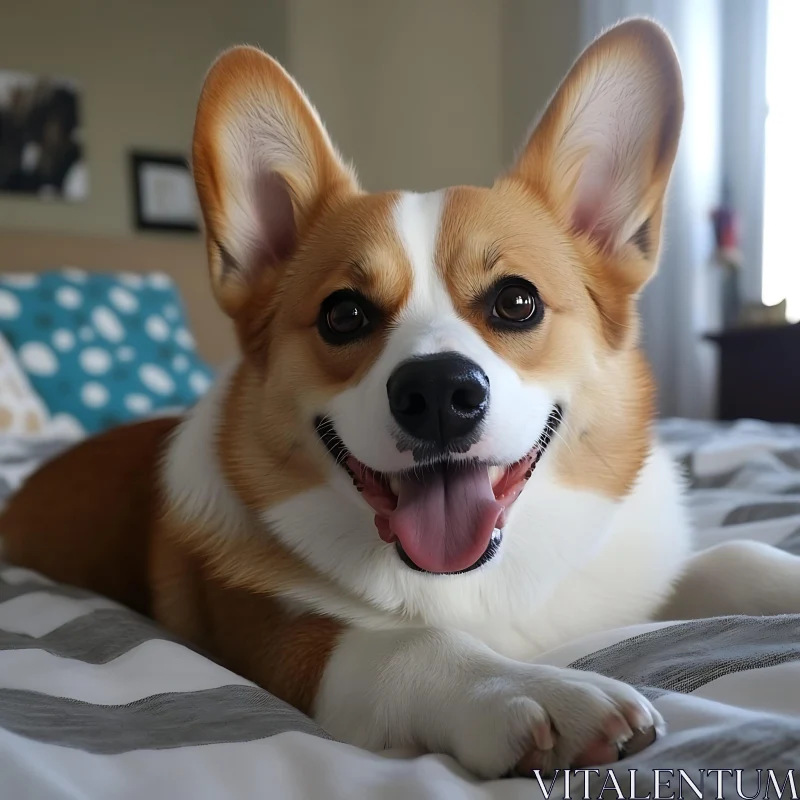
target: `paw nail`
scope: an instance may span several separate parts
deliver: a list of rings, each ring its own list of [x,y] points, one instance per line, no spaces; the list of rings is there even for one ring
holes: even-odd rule
[[[612,744],[620,742],[625,742],[629,740],[633,737],[634,733],[626,720],[620,716],[616,716],[607,720],[603,728],[603,730]]]
[[[631,724],[635,729],[644,731],[652,727],[651,715],[641,705],[630,705],[625,708],[626,715]]]
[[[621,758],[628,755],[635,755],[643,750],[653,743],[656,739],[656,734],[654,729],[651,727],[643,731],[638,731],[620,748],[618,747]]]

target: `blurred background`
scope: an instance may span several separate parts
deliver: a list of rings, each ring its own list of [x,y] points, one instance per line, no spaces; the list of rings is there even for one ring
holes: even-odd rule
[[[105,0],[0,0],[0,270],[7,272],[74,266],[89,270],[168,271],[180,286],[202,355],[214,365],[232,351],[232,340],[207,297],[203,249],[185,159],[188,154],[196,101],[205,71],[221,49],[240,42],[258,45],[277,57],[304,87],[345,156],[353,161],[366,188],[426,190],[457,183],[487,184],[509,163],[531,124],[582,47],[606,26],[635,13],[660,19],[674,38],[684,68],[687,108],[685,130],[672,185],[661,273],[646,292],[642,306],[646,346],[660,382],[660,406],[663,414],[690,417],[739,416],[800,417],[800,396],[784,404],[789,411],[763,407],[763,394],[790,391],[783,383],[772,392],[748,363],[770,367],[769,374],[786,373],[798,335],[791,323],[800,317],[800,272],[794,234],[800,167],[796,148],[798,51],[792,37],[800,27],[799,0]]]

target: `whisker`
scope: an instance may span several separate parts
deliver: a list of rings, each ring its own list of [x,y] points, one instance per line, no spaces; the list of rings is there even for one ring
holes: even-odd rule
[[[560,430],[564,428],[571,432],[571,427],[569,422],[564,418],[563,413],[559,415],[559,420],[558,424],[554,425],[548,421],[546,428],[549,428],[549,435],[557,437],[564,445],[571,454],[575,454],[575,451],[569,441]]]

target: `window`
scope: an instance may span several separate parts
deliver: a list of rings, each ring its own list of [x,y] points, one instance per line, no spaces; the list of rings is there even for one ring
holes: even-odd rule
[[[766,96],[768,108],[765,137],[764,224],[763,229],[762,302],[771,305],[787,299],[787,316],[791,322],[800,321],[800,138],[800,109],[797,86],[800,69],[800,50],[796,35],[800,27],[800,2],[796,0],[769,0],[767,28]]]

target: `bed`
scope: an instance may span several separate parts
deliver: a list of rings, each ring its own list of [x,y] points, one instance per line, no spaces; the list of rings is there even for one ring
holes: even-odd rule
[[[109,601],[4,563],[0,569],[0,796],[11,798],[243,798],[282,797],[316,798],[391,797],[529,798],[566,795],[561,777],[553,789],[530,778],[478,783],[448,757],[397,752],[370,754],[335,741],[310,720],[256,686],[217,665],[145,619]],[[761,618],[730,617],[685,623],[648,624],[596,634],[543,655],[539,662],[598,671],[639,686],[667,718],[670,733],[646,751],[615,766],[619,794],[605,772],[573,775],[572,797],[583,797],[585,779],[591,796],[630,796],[630,770],[635,770],[636,796],[643,797],[668,776],[655,769],[684,770],[683,797],[695,797],[704,780],[706,796],[715,796],[718,777],[727,788],[723,796],[763,796],[771,772],[787,798],[800,781],[800,615]],[[749,421],[730,424],[666,420],[659,431],[689,476],[688,500],[702,547],[737,538],[756,538],[800,555],[800,428]],[[76,433],[45,431],[38,435],[8,436],[0,440],[0,502],[40,463],[74,442]],[[736,793],[735,774],[723,770],[740,770],[741,794]]]
[[[77,798],[262,798],[442,797],[525,798],[566,795],[562,780],[553,791],[535,781],[518,779],[479,783],[445,756],[392,752],[370,754],[335,741],[305,716],[123,607],[0,561],[0,798],[11,800]],[[636,796],[654,792],[655,769],[682,769],[699,787],[703,769],[774,770],[780,786],[800,759],[800,615],[762,618],[724,618],[680,624],[653,624],[600,633],[545,654],[540,662],[598,671],[640,686],[667,718],[670,734],[642,753],[619,764],[614,774],[625,788],[608,796],[630,796],[629,770],[636,770]],[[15,333],[13,316],[24,319],[25,291],[43,292],[41,281],[55,267],[76,267],[53,290],[74,307],[76,292],[87,302],[94,284],[108,295],[110,282],[129,275],[122,288],[153,285],[137,298],[142,302],[178,290],[186,306],[186,321],[165,316],[173,340],[184,327],[193,331],[198,346],[181,341],[177,357],[209,371],[233,354],[233,336],[208,290],[202,244],[198,239],[98,238],[0,232],[0,401],[0,505],[39,465],[105,422],[83,407],[77,426],[71,415],[49,413],[35,387],[61,400],[67,392],[40,371],[25,376],[3,348],[3,333]],[[737,538],[759,539],[800,555],[800,428],[747,421],[730,424],[666,420],[659,432],[684,467],[689,481],[688,498],[702,547]],[[172,413],[181,396],[154,393],[142,414]],[[175,349],[164,351],[163,326],[151,327],[159,341],[148,343],[163,368],[175,363]],[[81,381],[111,385],[113,373],[98,374],[97,353]],[[608,776],[589,773],[589,796],[598,796]],[[756,772],[744,772],[742,791],[754,797]],[[110,335],[106,318],[94,327],[99,340]],[[583,777],[578,775],[570,794],[583,797]],[[49,308],[29,313],[48,326]],[[715,779],[705,774],[708,792],[714,797]],[[6,413],[10,390],[17,411]],[[105,343],[115,359],[123,348]],[[116,315],[127,325],[124,302]],[[28,276],[8,283],[9,274]]]

